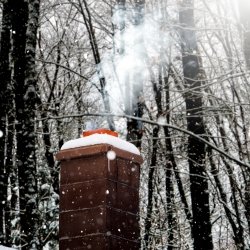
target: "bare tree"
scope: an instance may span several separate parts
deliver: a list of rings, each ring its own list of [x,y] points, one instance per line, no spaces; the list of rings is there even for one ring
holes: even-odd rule
[[[179,17],[181,26],[180,30],[182,57],[184,80],[185,88],[188,90],[185,95],[187,122],[187,126],[188,130],[198,135],[203,136],[205,132],[204,122],[202,116],[202,109],[203,105],[202,100],[201,89],[202,81],[201,77],[202,73],[198,53],[197,43],[194,28],[195,28],[194,17],[194,8],[193,1],[189,1],[183,0],[180,7]],[[211,227],[209,204],[209,196],[207,176],[205,166],[205,159],[206,151],[204,143],[192,137],[188,137],[188,158],[190,174],[190,186],[192,205],[193,220],[192,225],[192,234],[194,242],[194,249],[213,249],[213,246],[211,232]]]

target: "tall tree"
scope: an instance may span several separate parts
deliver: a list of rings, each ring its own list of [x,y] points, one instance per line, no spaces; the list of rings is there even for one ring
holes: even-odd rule
[[[22,0],[13,4],[13,21],[12,26],[14,31],[13,40],[14,77],[15,88],[16,116],[17,121],[16,128],[16,132],[17,148],[16,153],[18,168],[18,173],[20,201],[21,242],[22,249],[37,249],[37,238],[36,240],[38,214],[37,197],[36,158],[36,146],[35,123],[36,97],[36,79],[35,62],[36,40],[36,35],[38,24],[40,0],[30,0],[28,3]]]
[[[99,93],[101,94],[104,106],[104,111],[108,113],[111,111],[110,100],[107,90],[107,84],[102,67],[101,62],[101,57],[96,36],[95,29],[93,25],[93,22],[91,12],[89,7],[89,3],[85,0],[81,1],[77,0],[77,3],[75,3],[71,0],[69,1],[78,9],[81,14],[82,15],[85,26],[86,27],[90,45],[93,56],[94,62],[96,66],[96,72],[99,79],[100,86],[98,89]],[[111,130],[115,130],[115,125],[114,120],[112,116],[107,116],[107,119],[108,125]]]
[[[205,130],[202,112],[202,95],[201,91],[202,83],[201,75],[202,71],[198,54],[198,50],[195,31],[194,12],[194,5],[193,0],[182,0],[180,7],[179,15],[180,25],[181,49],[182,57],[184,80],[184,84],[187,91],[185,95],[187,122],[187,129],[195,134],[202,136],[205,134]],[[211,230],[209,200],[208,183],[205,165],[205,159],[206,151],[204,143],[189,135],[188,142],[188,159],[190,175],[190,186],[193,218],[192,225],[192,230],[194,250],[213,249]]]
[[[6,152],[6,131],[8,107],[10,101],[8,97],[7,90],[10,85],[10,60],[9,56],[11,44],[10,43],[11,36],[10,32],[11,28],[11,13],[10,4],[8,0],[4,1],[3,0],[2,21],[2,25],[0,47],[0,78],[1,82],[0,99],[0,131],[1,135],[0,140],[0,244],[5,242],[5,238],[4,221],[6,221],[5,214],[6,210],[5,212],[7,194],[8,176],[8,172],[6,168],[5,160]]]

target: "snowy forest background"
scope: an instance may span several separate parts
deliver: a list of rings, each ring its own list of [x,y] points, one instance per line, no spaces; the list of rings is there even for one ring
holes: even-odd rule
[[[0,0],[1,30],[0,47],[0,245],[18,247],[22,249],[58,249],[59,164],[54,157],[64,142],[78,137],[89,123],[119,131],[120,137],[136,143],[145,159],[141,171],[141,235],[142,249],[250,249],[250,67],[250,4],[248,0],[98,0]]]

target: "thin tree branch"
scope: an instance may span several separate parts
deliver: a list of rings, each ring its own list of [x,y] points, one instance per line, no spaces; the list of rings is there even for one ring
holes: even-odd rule
[[[197,135],[185,129],[180,128],[180,127],[165,123],[164,124],[142,118],[132,116],[124,114],[120,114],[100,113],[85,113],[81,114],[76,114],[57,116],[58,117],[52,116],[46,116],[48,117],[42,119],[38,119],[38,120],[49,119],[57,119],[74,118],[88,116],[109,116],[121,118],[125,118],[140,121],[148,124],[160,126],[165,127],[167,127],[178,131],[193,137],[201,141],[214,150],[231,160],[238,164],[247,167],[250,171],[250,164],[244,162],[232,156],[221,149],[217,147],[202,137],[202,135]]]

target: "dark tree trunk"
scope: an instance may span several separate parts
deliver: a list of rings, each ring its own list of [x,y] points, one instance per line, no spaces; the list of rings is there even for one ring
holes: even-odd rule
[[[0,48],[0,108],[0,131],[1,135],[0,140],[0,244],[4,244],[6,240],[4,230],[4,221],[6,221],[5,213],[6,211],[7,194],[8,176],[8,172],[6,168],[5,160],[6,146],[6,126],[8,107],[9,103],[8,92],[7,90],[10,85],[10,64],[9,60],[10,46],[11,48],[10,41],[11,17],[11,14],[9,1],[4,1],[3,3],[2,22],[2,26]]]
[[[173,149],[171,137],[169,129],[167,126],[164,126],[165,143],[166,147],[166,181],[165,180],[166,188],[166,192],[167,210],[168,232],[168,243],[167,250],[173,250],[176,242],[175,239],[175,235],[177,231],[177,224],[176,219],[174,215],[174,198],[173,175],[173,171],[178,172],[174,170],[176,170],[177,166],[173,152]],[[165,76],[163,77],[164,81],[164,86],[166,98],[165,97],[166,103],[166,119],[168,124],[170,124],[170,102],[169,81],[168,83],[169,76]],[[177,184],[182,186],[182,183]],[[165,71],[164,69],[161,70]],[[165,73],[164,71],[163,74]]]
[[[26,190],[25,186],[29,183],[26,182],[26,158],[26,141],[23,141],[23,134],[27,134],[27,132],[23,130],[23,123],[24,101],[23,96],[24,96],[25,64],[25,53],[26,33],[26,29],[28,14],[28,7],[24,0],[18,1],[16,4],[14,0],[11,0],[12,4],[12,11],[13,15],[12,20],[12,26],[13,50],[12,54],[13,56],[14,70],[13,77],[15,98],[16,114],[16,139],[17,143],[16,156],[16,160],[18,168],[18,173],[20,201],[20,222],[23,232],[19,239],[19,244],[23,245],[27,244],[26,240],[27,232],[27,227],[21,224],[25,223],[24,212],[25,214],[25,204],[26,202],[24,198]]]
[[[131,93],[127,93],[128,95],[127,99],[128,98],[130,98],[131,102],[131,104],[126,108],[127,110],[126,111],[129,115],[141,118],[143,115],[143,109],[144,105],[143,100],[143,80],[141,76],[141,70],[140,68],[136,69],[135,67],[133,75],[129,75],[130,79],[132,82],[132,84],[129,84],[128,91],[130,90]],[[133,142],[139,149],[141,146],[141,140],[143,133],[142,122],[137,120],[128,120],[127,123],[127,140]],[[140,1],[135,1],[135,8],[134,12],[133,24],[134,26],[138,26],[142,24],[144,20],[144,10],[145,0],[138,0]],[[143,42],[141,38],[140,40],[135,42],[140,44],[140,46],[143,46]],[[135,45],[138,46],[138,44]]]
[[[16,120],[17,118],[16,131],[17,149],[16,153],[18,169],[20,208],[21,240],[22,249],[38,248],[36,237],[38,216],[37,213],[37,194],[36,171],[36,159],[35,154],[36,148],[35,121],[36,99],[36,81],[35,60],[36,34],[38,25],[39,9],[40,2],[37,0],[30,0],[29,3],[23,0],[14,1],[13,10],[13,49],[14,71],[15,94],[16,110]]]
[[[199,64],[200,64],[198,55],[196,38],[194,29],[195,27],[194,23],[193,2],[192,0],[183,0],[179,15],[180,23],[181,27],[180,30],[182,54],[182,58],[184,75],[185,87],[188,91],[185,96],[187,120],[187,129],[196,134],[201,136],[205,134],[205,131],[202,114],[202,98],[201,89],[202,81],[198,78],[201,71]],[[193,242],[195,250],[208,250],[213,249],[211,230],[209,203],[208,181],[207,180],[205,165],[205,147],[204,143],[191,136],[188,139],[188,152],[190,175],[190,186],[193,217],[192,228]]]
[[[157,161],[157,139],[159,131],[159,126],[158,126],[154,128],[153,131],[152,137],[154,138],[153,140],[152,153],[151,160],[148,177],[148,193],[147,198],[148,196],[147,202],[148,202],[147,206],[147,210],[145,222],[144,245],[143,249],[145,249],[146,250],[151,248],[149,248],[150,244],[150,233],[152,222],[153,201],[154,185],[153,177],[154,177],[155,168]]]

